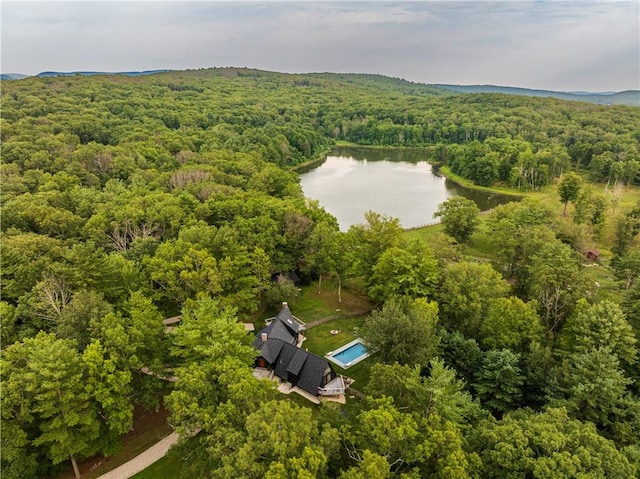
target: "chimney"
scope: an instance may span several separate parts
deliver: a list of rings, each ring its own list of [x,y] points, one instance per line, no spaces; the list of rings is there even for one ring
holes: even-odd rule
[[[267,342],[268,336],[268,334],[266,333],[261,333],[261,341],[264,342],[262,343]]]
[[[282,305],[282,309],[288,309],[288,304],[287,302],[283,302]]]

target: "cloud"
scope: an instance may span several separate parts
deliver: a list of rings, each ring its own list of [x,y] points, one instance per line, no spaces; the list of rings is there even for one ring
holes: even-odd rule
[[[33,73],[44,70],[97,70],[110,71],[158,68],[196,68],[214,66],[246,66],[288,72],[325,71],[379,73],[427,83],[483,83],[567,90],[614,90],[640,87],[639,2],[535,1],[385,2],[157,2],[2,2],[2,71]]]

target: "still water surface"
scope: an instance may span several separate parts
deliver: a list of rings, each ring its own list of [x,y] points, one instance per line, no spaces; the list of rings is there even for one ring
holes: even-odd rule
[[[306,197],[318,200],[323,207],[337,218],[341,229],[345,231],[352,225],[364,222],[364,212],[372,210],[385,215],[399,218],[403,228],[410,228],[436,222],[433,216],[439,204],[454,196],[463,196],[473,200],[482,211],[516,199],[512,197],[464,188],[434,172],[432,167],[426,160],[426,153],[418,150],[373,149],[363,148],[341,148],[333,151],[320,166],[301,174],[301,185]]]

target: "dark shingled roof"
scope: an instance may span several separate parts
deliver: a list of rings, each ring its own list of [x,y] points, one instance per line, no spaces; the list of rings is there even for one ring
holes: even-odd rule
[[[284,379],[288,379],[288,374],[287,369],[292,359],[295,354],[299,349],[295,346],[288,344],[283,344],[283,347],[278,357],[274,367],[275,374],[279,377]]]
[[[287,381],[291,380],[289,374],[295,375],[298,379],[296,386],[316,396],[318,395],[318,388],[322,386],[322,382],[327,368],[333,369],[327,360],[279,339],[270,338],[265,342],[260,341],[258,349],[261,349],[261,355],[266,361],[272,365],[275,375]]]
[[[322,384],[327,368],[333,370],[327,360],[301,349],[296,346],[299,333],[304,330],[304,326],[293,316],[286,303],[283,303],[282,309],[269,325],[258,333],[253,344],[260,352],[260,356],[270,364],[276,376],[288,381],[315,396],[318,396],[318,389]],[[262,334],[266,334],[266,341],[262,340]],[[336,377],[334,372],[331,377]]]
[[[262,342],[261,352],[261,356],[270,364],[274,364],[285,343],[280,340],[267,340],[266,342]]]
[[[287,367],[287,371],[297,376],[299,376],[300,371],[302,368],[306,360],[309,353],[301,349],[298,349]]]
[[[273,322],[258,333],[253,343],[256,348],[261,349],[263,344],[262,339],[262,334],[266,332],[268,339],[278,339],[290,344],[296,344],[297,339],[285,325],[281,321],[274,320]]]
[[[318,395],[318,389],[322,384],[323,377],[326,369],[329,365],[328,361],[311,353],[307,353],[307,357],[305,362],[299,375],[299,380],[296,386],[314,395]]]
[[[293,332],[295,333],[299,333],[301,328],[301,324],[295,320],[289,308],[284,306],[275,318],[279,320]]]

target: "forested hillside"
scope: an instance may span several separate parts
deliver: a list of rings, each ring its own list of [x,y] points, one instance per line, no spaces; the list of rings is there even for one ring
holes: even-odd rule
[[[335,74],[289,75],[245,69],[209,69],[135,77],[115,76],[30,78],[1,83],[1,213],[2,475],[8,479],[43,477],[91,456],[117,453],[122,435],[131,429],[134,406],[168,406],[172,425],[187,438],[177,450],[184,477],[471,478],[640,477],[640,400],[638,354],[640,325],[640,205],[633,202],[640,182],[640,109],[496,94],[461,94],[381,76]],[[239,320],[257,320],[282,299],[296,298],[289,274],[301,275],[304,285],[328,278],[341,294],[343,287],[366,294],[376,307],[357,331],[373,354],[366,362],[368,382],[355,385],[367,398],[312,409],[276,395],[271,382],[254,379],[251,369],[257,352]],[[479,185],[508,188],[529,196],[480,218],[474,204],[457,197],[440,206],[443,234],[429,235],[429,241],[404,234],[397,220],[372,212],[345,233],[320,205],[304,198],[293,167],[322,157],[338,141],[362,145],[424,147],[431,161]],[[609,282],[604,289],[584,253],[585,245],[601,248],[598,269]],[[181,313],[184,323],[168,335],[161,319]],[[491,256],[473,255],[482,244]]]
[[[640,90],[629,90],[617,92],[596,93],[592,92],[563,92],[512,87],[491,85],[458,85],[436,84],[434,86],[449,90],[470,93],[500,93],[527,96],[560,98],[558,99],[577,101],[609,105],[621,105],[640,106]]]

